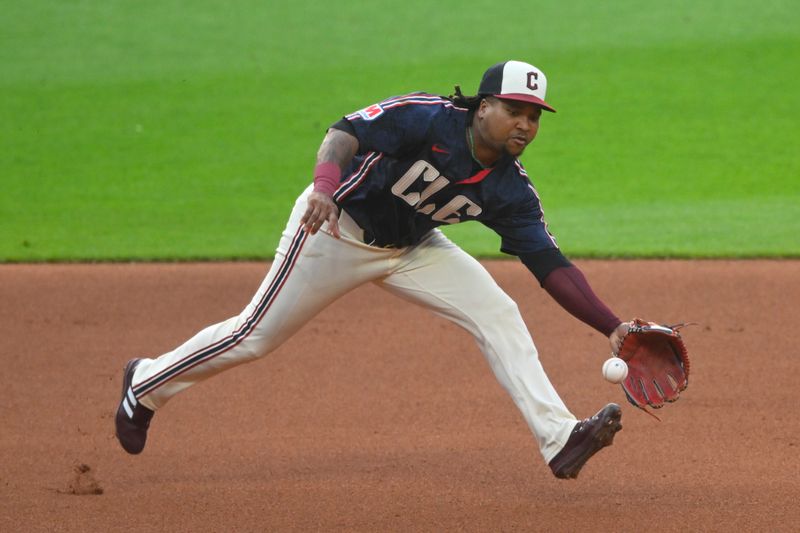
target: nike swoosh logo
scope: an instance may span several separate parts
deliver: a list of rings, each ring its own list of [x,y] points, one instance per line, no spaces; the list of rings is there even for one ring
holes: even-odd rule
[[[432,147],[432,151],[438,153],[448,154],[451,153],[447,150],[439,146],[438,144],[434,144]]]

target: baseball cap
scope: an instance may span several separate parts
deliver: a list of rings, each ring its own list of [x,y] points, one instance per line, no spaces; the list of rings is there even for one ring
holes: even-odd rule
[[[548,111],[555,112],[555,109],[545,102],[545,97],[547,81],[543,72],[534,66],[523,62],[510,60],[493,65],[484,74],[478,90],[480,96],[491,95],[498,98],[533,103]]]

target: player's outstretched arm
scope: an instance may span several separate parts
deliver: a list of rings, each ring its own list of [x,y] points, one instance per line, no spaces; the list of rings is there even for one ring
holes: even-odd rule
[[[608,337],[613,353],[617,353],[622,337],[627,330],[627,323],[622,322],[598,297],[591,288],[582,272],[574,265],[558,267],[548,274],[542,285],[549,294],[566,310],[574,316]]]
[[[631,322],[622,322],[599,298],[590,287],[583,273],[574,265],[557,268],[550,273],[545,280],[543,286],[552,297],[565,309],[576,317],[608,337],[612,354],[617,354],[623,339],[628,332]]]
[[[350,162],[357,152],[359,144],[357,139],[353,135],[337,129],[331,128],[324,138],[317,155],[317,164],[314,171],[314,190],[308,197],[308,207],[301,220],[305,230],[313,235],[317,232],[324,222],[328,222],[329,229],[334,237],[339,238],[338,217],[338,209],[332,197],[339,185],[342,171]]]

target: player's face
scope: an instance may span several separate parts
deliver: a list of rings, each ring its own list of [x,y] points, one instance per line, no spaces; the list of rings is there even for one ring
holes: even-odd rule
[[[482,141],[490,148],[499,153],[507,153],[516,157],[522,154],[527,145],[534,139],[538,131],[542,111],[540,107],[530,103],[511,100],[503,100],[495,98],[487,98],[482,101],[478,112],[481,123],[481,133]]]

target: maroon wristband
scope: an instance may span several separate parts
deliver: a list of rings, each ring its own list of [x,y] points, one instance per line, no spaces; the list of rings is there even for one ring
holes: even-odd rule
[[[338,164],[333,162],[322,162],[317,164],[314,170],[314,191],[324,193],[332,197],[339,186],[341,177],[341,170]]]

